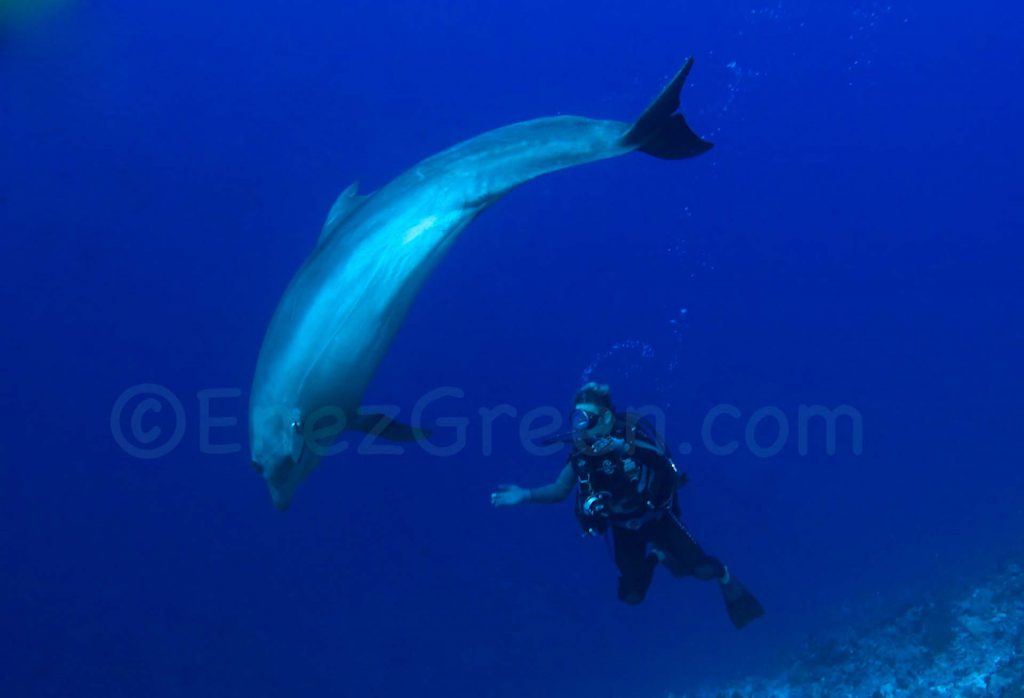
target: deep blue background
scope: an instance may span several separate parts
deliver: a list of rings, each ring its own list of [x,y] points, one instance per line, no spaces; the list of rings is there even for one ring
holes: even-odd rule
[[[648,2],[380,3],[245,2],[167,4],[112,1],[74,4],[35,22],[4,25],[0,61],[0,295],[6,321],[0,345],[0,643],[6,694],[27,696],[328,695],[658,695],[738,672],[769,671],[807,636],[980,571],[1022,537],[1021,441],[1024,332],[1021,310],[1024,13],[1012,3],[839,2],[667,3]],[[657,403],[668,409],[671,440],[697,442],[706,410],[730,402],[748,415],[772,404],[795,420],[799,404],[852,405],[864,416],[864,453],[853,457],[847,437],[831,458],[818,437],[800,457],[794,431],[781,455],[713,457],[700,447],[682,464],[694,480],[683,496],[684,520],[762,599],[770,614],[738,635],[729,625],[713,587],[659,576],[645,605],[628,609],[614,599],[615,571],[601,541],[580,541],[570,506],[494,511],[487,496],[497,482],[539,485],[554,477],[563,461],[524,454],[509,421],[497,431],[494,455],[483,456],[476,418],[468,449],[455,457],[342,457],[329,461],[301,488],[291,512],[276,513],[245,455],[201,454],[197,390],[239,387],[244,395],[214,405],[240,425],[215,432],[217,443],[245,442],[245,398],[263,331],[286,282],[310,250],[332,198],[355,178],[370,192],[419,159],[491,127],[554,113],[633,119],[690,53],[698,59],[683,99],[690,123],[718,145],[706,156],[680,164],[635,155],[549,176],[513,193],[469,228],[424,290],[372,386],[368,400],[411,404],[438,385],[465,390],[442,411],[466,417],[495,404],[565,406],[585,371],[612,382],[623,404]],[[128,457],[111,437],[110,409],[125,388],[159,382],[180,396],[188,417],[185,440],[169,456],[149,461]],[[720,437],[743,439],[743,422],[725,420]]]

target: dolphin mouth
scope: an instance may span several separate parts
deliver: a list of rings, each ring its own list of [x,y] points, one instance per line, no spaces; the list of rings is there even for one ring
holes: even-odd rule
[[[288,464],[283,469],[268,467],[255,460],[250,461],[251,466],[266,482],[271,495],[272,502],[277,510],[284,511],[289,507],[296,485],[289,486],[289,478],[288,473],[298,467],[293,460],[288,459]]]
[[[298,459],[289,456],[269,467],[263,466],[261,472],[268,486],[274,506],[280,511],[288,509],[299,485],[305,478],[320,463],[320,458],[312,449],[304,448]]]
[[[287,511],[290,506],[293,497],[292,493],[285,493],[276,489],[272,486],[270,489],[273,503],[275,507],[278,511]]]
[[[293,498],[298,482],[287,476],[282,476],[280,473],[276,478],[271,472],[265,472],[264,477],[267,483],[271,496],[274,507],[279,511],[284,511],[288,509]],[[297,467],[292,462],[292,468]]]

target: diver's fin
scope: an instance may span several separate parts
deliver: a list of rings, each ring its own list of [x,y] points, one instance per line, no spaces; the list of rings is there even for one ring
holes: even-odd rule
[[[661,159],[682,159],[702,154],[711,148],[713,144],[702,139],[691,130],[682,114],[676,112],[680,105],[680,92],[694,61],[693,57],[689,57],[681,69],[643,113],[633,124],[621,140],[623,144]]]
[[[728,613],[732,622],[737,629],[742,628],[765,613],[764,609],[758,600],[735,579],[731,577],[728,581],[719,584]]]
[[[353,214],[371,195],[357,195],[359,182],[355,181],[344,190],[336,200],[328,214],[320,235],[318,242],[323,242],[342,222]]]
[[[363,432],[393,441],[408,442],[424,440],[430,437],[429,431],[404,424],[395,420],[386,414],[375,412],[359,413],[348,425],[347,429]]]

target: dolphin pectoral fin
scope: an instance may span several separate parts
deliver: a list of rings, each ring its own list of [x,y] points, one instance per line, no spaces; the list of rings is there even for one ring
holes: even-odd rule
[[[661,159],[682,159],[696,156],[709,150],[713,144],[704,140],[691,130],[682,114],[677,112],[680,106],[680,92],[694,61],[690,56],[680,70],[637,120],[633,124],[622,139],[622,143],[635,149]]]
[[[391,416],[381,413],[371,412],[360,414],[348,424],[348,429],[367,433],[373,436],[379,436],[389,440],[401,442],[411,442],[429,439],[429,431],[404,424],[395,420]]]
[[[321,243],[326,239],[348,218],[363,205],[371,195],[361,195],[357,194],[359,184],[358,180],[350,185],[339,195],[328,214],[317,243]]]

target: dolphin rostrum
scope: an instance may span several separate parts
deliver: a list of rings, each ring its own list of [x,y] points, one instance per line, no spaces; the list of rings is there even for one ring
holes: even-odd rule
[[[545,173],[638,151],[663,159],[682,159],[702,154],[712,146],[692,132],[679,112],[679,93],[692,65],[691,57],[643,114],[632,124],[567,116],[534,119],[489,131],[423,160],[368,197],[357,194],[355,183],[343,192],[329,212],[316,247],[290,283],[273,316],[259,354],[250,401],[250,435],[253,466],[266,478],[275,506],[286,509],[298,484],[316,467],[325,451],[316,445],[345,429],[366,431],[394,439],[416,439],[420,433],[377,414],[364,414],[359,408],[367,385],[426,279],[461,232],[478,215],[516,187]]]

